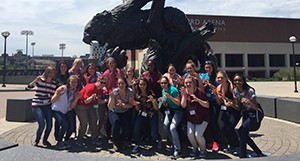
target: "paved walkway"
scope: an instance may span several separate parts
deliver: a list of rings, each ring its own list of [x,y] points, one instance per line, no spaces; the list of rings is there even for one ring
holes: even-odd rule
[[[300,125],[298,124],[272,118],[265,117],[261,127],[258,131],[251,133],[252,138],[265,153],[278,158],[278,156],[294,154],[300,154]],[[169,160],[170,152],[163,150],[157,150],[146,145],[141,152],[141,155],[131,155],[129,148],[121,152],[116,152],[112,150],[112,143],[106,141],[102,149],[91,146],[84,148],[80,148],[76,146],[64,152],[67,152],[97,156],[102,158],[109,157],[124,159],[136,158],[146,160]],[[35,134],[37,127],[37,123],[22,123],[8,122],[1,118],[0,121],[0,138],[22,145],[33,145]],[[283,97],[289,97],[300,98],[298,93],[293,93],[293,82],[252,82],[249,84],[256,89],[258,95],[274,95],[278,94]],[[227,158],[237,159],[237,157],[219,152],[218,154],[209,152],[207,156],[208,159],[229,159]],[[183,145],[184,150],[182,159],[193,159],[188,156],[189,152],[186,145]],[[10,91],[21,89],[24,85],[21,86],[15,85],[11,88],[8,84],[7,87],[12,89]],[[6,95],[8,90],[2,91],[0,86],[0,101],[3,95]],[[50,143],[55,144],[53,134],[50,134]],[[54,147],[50,149],[56,149]],[[273,157],[267,157],[271,159]]]

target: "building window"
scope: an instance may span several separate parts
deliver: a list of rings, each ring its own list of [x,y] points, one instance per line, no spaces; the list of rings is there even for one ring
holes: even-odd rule
[[[285,67],[285,56],[282,54],[275,54],[277,55],[273,54],[270,54],[269,57],[269,61],[270,67]]]
[[[248,54],[248,66],[251,67],[263,67],[265,66],[264,61],[264,54]]]
[[[243,67],[243,54],[225,54],[225,57],[226,67]]]
[[[296,66],[300,66],[300,55],[295,55],[295,60]],[[291,53],[290,58],[290,67],[293,67],[293,56]]]
[[[251,78],[249,79],[254,78],[264,78],[265,76],[265,71],[248,71],[248,76]]]
[[[217,61],[217,66],[220,67],[221,67],[221,54],[215,54]]]

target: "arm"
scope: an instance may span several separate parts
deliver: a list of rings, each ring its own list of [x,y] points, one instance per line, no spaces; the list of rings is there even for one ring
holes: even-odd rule
[[[192,102],[196,102],[200,104],[202,106],[206,108],[209,108],[209,102],[207,100],[203,100],[199,98],[196,96],[194,95],[196,94],[191,94],[191,98],[192,96],[193,98]]]
[[[38,76],[32,81],[32,82],[28,84],[29,85],[26,87],[31,89],[32,87],[33,89],[36,83],[37,82],[41,80],[42,79],[42,75]]]
[[[71,104],[71,107],[72,109],[76,107],[77,103],[81,96],[82,95],[78,92],[76,92],[74,98],[74,99]]]
[[[59,86],[61,87],[57,88],[54,94],[51,98],[51,103],[52,103],[56,102],[59,98],[65,91],[64,86]]]
[[[183,86],[180,90],[181,94],[181,104],[182,108],[186,108],[187,104],[186,102],[187,100],[187,95],[186,91],[184,87]]]
[[[180,105],[180,97],[179,96],[175,97],[175,98],[171,96],[166,92],[165,93],[166,98],[170,99],[171,101],[177,105]]]
[[[89,104],[91,101],[96,100],[96,93],[92,94],[91,96],[84,100],[85,105],[86,104]]]
[[[108,105],[108,109],[111,110],[112,110],[115,104],[115,100],[113,92],[112,91],[109,95]]]

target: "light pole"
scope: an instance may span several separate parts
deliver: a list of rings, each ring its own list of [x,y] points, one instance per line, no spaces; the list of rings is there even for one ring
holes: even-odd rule
[[[2,87],[6,87],[5,83],[6,71],[6,41],[7,37],[11,34],[7,31],[4,31],[1,33],[4,38],[4,55],[3,59],[4,63],[2,64],[4,64],[3,69],[3,83]]]
[[[32,48],[32,56],[34,59],[34,46],[37,44],[35,42],[31,42]]]
[[[297,86],[297,81],[296,70],[295,55],[294,44],[296,41],[297,40],[295,36],[290,36],[289,39],[290,43],[292,43],[293,58],[293,62],[294,74],[294,78],[295,88],[294,92],[297,93],[298,93]]]
[[[62,43],[60,45],[59,43],[59,48],[60,50],[61,48],[62,52],[61,60],[63,60],[63,51],[66,47],[66,44]]]
[[[26,37],[26,57],[28,54],[28,36],[30,35],[34,35],[34,32],[30,30],[22,30],[21,33],[21,35],[25,35]]]

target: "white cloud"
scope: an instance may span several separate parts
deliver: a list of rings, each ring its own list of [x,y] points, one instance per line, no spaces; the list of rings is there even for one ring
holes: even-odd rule
[[[80,55],[89,52],[89,46],[82,43],[82,35],[85,25],[95,14],[104,10],[109,10],[122,3],[122,0],[92,0],[88,1],[76,0],[62,0],[58,1],[54,0],[20,0],[16,1],[8,0],[2,0],[0,7],[1,12],[0,23],[0,31],[7,30],[11,32],[11,36],[9,36],[7,44],[7,54],[15,53],[16,49],[23,49],[25,53],[25,37],[20,35],[20,31],[26,29],[34,31],[34,35],[29,37],[29,44],[33,41],[36,41],[35,50],[35,55],[40,55],[44,53],[51,54],[60,55],[61,52],[58,47],[59,43],[66,43],[65,55]],[[166,0],[166,6],[173,6],[182,10],[188,14],[222,15],[237,16],[275,17],[300,18],[300,0],[285,0],[287,1],[277,0],[264,1],[258,0],[230,0],[226,1],[220,0]],[[2,53],[3,45],[2,41],[0,41],[0,53]],[[31,54],[31,46],[29,45],[29,54]]]

